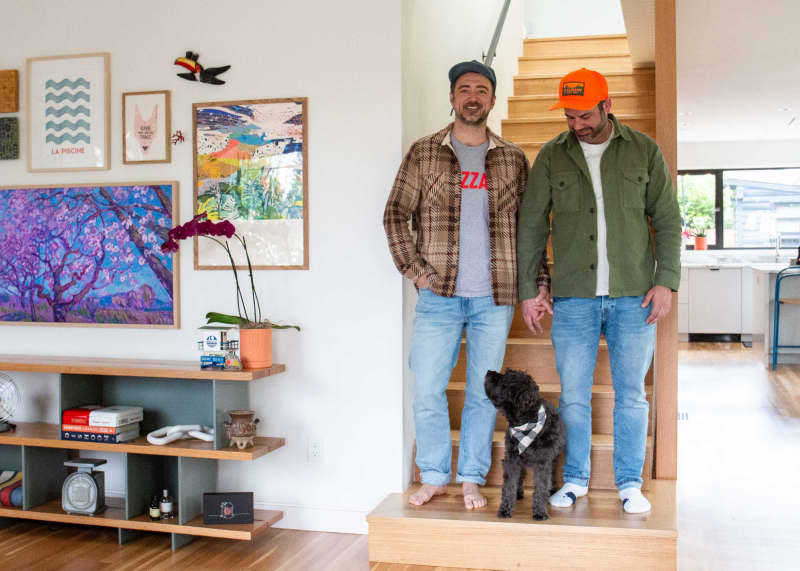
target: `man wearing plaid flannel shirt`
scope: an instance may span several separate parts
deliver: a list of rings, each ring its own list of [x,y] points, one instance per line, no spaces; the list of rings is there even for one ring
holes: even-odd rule
[[[516,266],[516,212],[527,182],[528,163],[522,150],[492,133],[485,123],[495,101],[496,78],[492,69],[474,60],[455,65],[449,72],[451,102],[456,121],[438,132],[415,142],[402,162],[384,212],[384,224],[393,260],[402,274],[414,282],[419,291],[409,364],[414,376],[414,416],[416,436],[416,461],[420,470],[422,485],[408,500],[417,506],[444,492],[451,478],[452,450],[446,388],[460,351],[462,335],[466,329],[466,384],[456,480],[462,484],[465,506],[469,509],[487,505],[477,486],[483,485],[491,463],[492,438],[497,412],[484,393],[484,376],[488,370],[501,370],[507,337],[517,299]],[[549,272],[543,258],[537,279],[543,295],[549,295]],[[416,233],[416,241],[408,227],[409,218]]]

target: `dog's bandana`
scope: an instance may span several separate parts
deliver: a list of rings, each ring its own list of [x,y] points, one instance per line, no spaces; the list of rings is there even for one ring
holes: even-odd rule
[[[512,438],[518,442],[517,446],[519,454],[522,454],[533,442],[544,426],[546,419],[546,413],[544,404],[541,404],[538,413],[538,417],[536,422],[531,422],[515,427],[508,427]]]

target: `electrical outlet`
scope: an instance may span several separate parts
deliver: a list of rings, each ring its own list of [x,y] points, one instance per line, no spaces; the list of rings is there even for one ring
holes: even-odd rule
[[[308,454],[308,458],[309,462],[316,462],[321,460],[322,456],[322,440],[315,438],[311,438],[309,441]]]

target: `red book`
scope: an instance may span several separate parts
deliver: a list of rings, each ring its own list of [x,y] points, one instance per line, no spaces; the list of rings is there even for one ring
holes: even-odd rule
[[[62,424],[68,424],[89,426],[89,416],[92,410],[101,408],[101,405],[87,405],[79,407],[64,410],[62,414]]]

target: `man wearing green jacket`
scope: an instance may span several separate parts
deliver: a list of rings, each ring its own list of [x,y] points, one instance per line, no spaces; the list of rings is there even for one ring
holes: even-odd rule
[[[612,114],[607,82],[601,74],[584,68],[566,75],[559,84],[559,101],[553,108],[563,108],[569,129],[542,146],[531,171],[519,212],[518,231],[518,285],[525,323],[534,331],[541,331],[540,320],[545,311],[553,314],[551,335],[561,384],[559,412],[567,427],[566,459],[563,469],[564,486],[549,499],[552,505],[566,508],[588,492],[592,428],[591,417],[591,391],[600,335],[605,335],[608,346],[615,397],[614,420],[614,479],[626,513],[648,512],[651,505],[641,492],[648,422],[648,409],[643,380],[652,360],[656,322],[670,312],[672,293],[678,289],[680,277],[680,212],[669,173],[658,145],[646,135],[620,123]],[[553,250],[552,305],[536,284],[537,270],[551,232]]]

